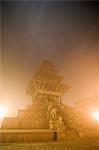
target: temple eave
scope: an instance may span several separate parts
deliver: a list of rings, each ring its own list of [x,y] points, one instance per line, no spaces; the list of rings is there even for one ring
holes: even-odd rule
[[[60,92],[54,92],[50,91],[38,90],[38,93],[43,94],[53,95],[58,96],[60,96],[64,93]]]

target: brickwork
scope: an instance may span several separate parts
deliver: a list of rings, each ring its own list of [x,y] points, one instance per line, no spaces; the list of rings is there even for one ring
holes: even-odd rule
[[[24,130],[24,133],[21,129],[20,131],[16,130],[12,131],[14,130],[10,130],[10,133],[9,130],[2,130],[4,131],[0,131],[0,142],[7,142],[5,143],[10,142],[35,142],[44,141],[42,142],[47,141],[62,141],[66,140],[66,133],[64,132],[56,132],[56,140],[55,137],[55,131],[42,130],[34,131],[28,130]]]

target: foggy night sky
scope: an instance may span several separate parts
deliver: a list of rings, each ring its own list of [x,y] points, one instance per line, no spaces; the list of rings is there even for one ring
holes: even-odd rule
[[[31,99],[25,96],[26,89],[29,81],[32,77],[33,73],[37,70],[42,60],[47,59],[51,60],[55,65],[60,74],[64,76],[64,82],[71,85],[72,89],[66,93],[64,99],[64,103],[71,104],[77,100],[88,97],[93,97],[96,92],[99,96],[99,8],[98,4],[94,3],[82,2],[37,2],[33,1],[29,2],[24,1],[20,2],[9,2],[2,2],[1,18],[2,32],[2,76],[1,97],[1,103],[5,103],[15,111],[17,108],[24,107],[28,104],[31,103]]]

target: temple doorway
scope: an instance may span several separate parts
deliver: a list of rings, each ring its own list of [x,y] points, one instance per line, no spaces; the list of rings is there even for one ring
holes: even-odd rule
[[[54,141],[57,141],[57,132],[54,132]]]

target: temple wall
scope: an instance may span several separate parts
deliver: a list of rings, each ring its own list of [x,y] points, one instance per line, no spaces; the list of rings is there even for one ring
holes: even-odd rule
[[[26,119],[22,118],[24,119],[20,118],[22,119],[14,118],[5,118],[2,124],[2,127],[0,128],[11,129],[23,129],[21,128],[25,129],[29,129],[27,128],[32,129],[49,129],[49,120],[45,118],[41,118],[37,119],[33,118],[34,119],[28,119],[24,118]]]
[[[37,111],[37,109],[35,110],[31,111],[33,112],[26,110],[19,110],[17,116],[19,118],[25,118],[23,117],[28,118],[41,118],[39,117],[43,118],[47,118],[47,111],[43,110],[44,111]]]
[[[66,133],[62,132],[56,132],[56,133],[53,131],[47,131],[49,130],[45,131],[41,131],[35,132],[36,131],[32,132],[30,130],[30,132],[28,131],[27,133],[27,130],[23,132],[19,131],[18,132],[14,131],[9,132],[7,129],[7,131],[5,130],[4,132],[0,132],[0,142],[6,143],[8,142],[12,142],[10,143],[15,142],[37,142],[41,141],[39,142],[44,141],[44,142],[49,141],[61,141],[66,140]]]

